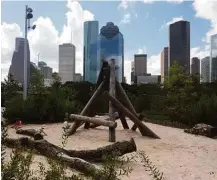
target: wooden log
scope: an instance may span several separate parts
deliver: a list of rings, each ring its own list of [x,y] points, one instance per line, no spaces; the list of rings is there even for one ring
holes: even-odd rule
[[[17,129],[16,132],[17,134],[21,134],[33,137],[35,141],[36,140],[40,140],[43,139],[43,135],[37,130],[33,129]]]
[[[130,118],[133,122],[137,124],[139,129],[143,136],[148,136],[153,138],[160,139],[159,136],[158,136],[152,131],[144,124],[132,113],[126,108],[115,98],[111,96],[108,92],[104,92],[105,97],[107,97],[118,111],[122,113],[126,116]]]
[[[110,96],[114,97],[116,96],[115,91],[115,59],[112,59],[110,63],[110,81],[109,92]],[[109,142],[114,142],[116,141],[116,137],[115,128],[111,127],[109,127]],[[113,115],[115,111],[113,106],[111,102],[109,102],[109,120],[112,122],[116,121],[115,120]]]
[[[84,174],[85,175],[89,176],[93,175],[93,171],[95,175],[96,173],[97,178],[100,178],[100,174],[101,174],[100,170],[97,168],[92,164],[79,158],[71,157],[66,154],[63,149],[50,143],[45,140],[40,140],[34,141],[28,138],[12,139],[8,139],[10,138],[6,139],[6,146],[13,148],[15,148],[18,146],[24,147],[28,149],[34,149],[42,155],[47,157],[53,159],[60,161],[60,162],[65,164],[71,168],[72,168]]]
[[[77,121],[83,121],[95,124],[109,127],[114,128],[118,127],[117,126],[117,122],[110,121],[106,121],[98,118],[97,120],[97,118],[93,118],[85,116],[84,116],[73,114],[70,115],[70,120]]]
[[[129,127],[124,115],[120,112],[119,113],[120,118],[123,128],[125,129],[129,129]]]
[[[86,105],[82,111],[80,115],[86,115],[90,107],[99,95],[103,92],[103,88],[105,84],[105,81],[102,81],[102,82],[94,93],[93,95]],[[75,121],[71,127],[67,132],[68,137],[69,136],[75,133],[78,128],[83,124],[83,122]]]
[[[126,93],[121,85],[117,80],[116,82],[117,92],[120,99],[120,102],[130,111],[131,111],[141,122],[144,117],[137,113],[128,97]],[[134,123],[134,124],[131,129],[131,130],[136,131],[136,130],[138,126]]]

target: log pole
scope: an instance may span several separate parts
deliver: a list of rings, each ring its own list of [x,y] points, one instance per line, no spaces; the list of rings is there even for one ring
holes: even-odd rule
[[[77,115],[75,114],[71,114],[70,116],[70,120],[81,121],[87,122],[99,125],[106,126],[112,128],[116,128],[117,126],[117,122],[109,121],[104,120],[90,117],[86,116]]]
[[[87,115],[87,113],[90,108],[90,107],[99,95],[103,92],[103,88],[105,84],[105,79],[98,87],[91,98],[86,105],[82,111],[80,115]],[[68,129],[67,135],[69,136],[75,133],[78,128],[83,124],[83,122],[75,121],[69,130]]]
[[[137,124],[139,129],[143,136],[148,136],[154,138],[159,139],[161,138],[152,131],[144,124],[132,113],[119,102],[116,98],[111,96],[108,92],[104,92],[105,97],[107,97],[111,102],[115,108],[126,116],[130,118],[135,124]]]
[[[121,85],[117,80],[116,82],[116,87],[118,95],[119,95],[120,101],[123,105],[125,105],[126,108],[130,111],[141,121],[144,118],[138,114],[137,113],[128,97],[126,93]],[[137,127],[137,126],[134,122],[134,124],[131,129],[131,130],[136,131]]]
[[[110,96],[114,97],[116,96],[115,91],[115,59],[111,59],[110,66],[110,81],[109,92]],[[115,128],[109,127],[109,142],[114,142],[116,141],[116,137]],[[114,109],[113,105],[109,100],[109,120],[112,122],[116,121],[115,120],[113,115],[114,113]]]
[[[119,111],[119,115],[123,128],[125,129],[129,129],[129,127],[124,115],[120,112]]]

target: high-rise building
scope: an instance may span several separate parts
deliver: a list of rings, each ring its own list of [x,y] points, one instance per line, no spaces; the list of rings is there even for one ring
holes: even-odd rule
[[[134,84],[135,80],[135,73],[134,75],[135,71],[134,61],[132,61],[131,64],[131,84]]]
[[[206,57],[202,59],[201,62],[201,82],[206,83],[208,83],[210,80],[210,57]]]
[[[100,33],[98,36],[97,51],[98,62],[97,71],[97,75],[99,74],[101,66],[102,66],[102,59],[105,60],[110,61],[111,59],[115,59],[116,71],[116,77],[119,82],[123,82],[124,80],[124,41],[122,33],[119,30],[118,26],[114,25],[112,22],[108,22],[106,25],[101,28]]]
[[[147,54],[137,54],[135,55],[134,56],[134,60],[135,76],[141,76],[147,74]]]
[[[164,83],[165,77],[168,76],[168,70],[169,72],[168,65],[168,59],[169,61],[168,56],[168,47],[164,47],[163,51],[161,53],[161,83]]]
[[[171,66],[172,65],[174,61],[176,61],[180,64],[179,65],[183,66],[186,72],[190,73],[190,22],[182,20],[174,23],[169,26],[169,62],[170,60],[169,66]]]
[[[39,69],[42,69],[40,68],[44,67],[48,65],[43,61],[39,61],[38,64]]]
[[[210,82],[213,82],[217,81],[217,34],[213,35],[211,37],[211,51],[210,62],[211,74],[210,78]]]
[[[44,79],[52,79],[53,68],[52,70],[52,68],[48,66],[45,66],[41,68],[41,71],[44,77]]]
[[[84,63],[83,67],[83,71],[84,81],[88,81],[92,83],[96,83],[97,79],[97,45],[98,29],[99,29],[98,25],[98,21],[87,21],[85,22],[84,23],[84,48],[83,63]]]
[[[195,57],[193,57],[191,61],[191,74],[200,74],[200,62],[199,58]]]
[[[66,44],[59,45],[59,76],[61,77],[62,83],[64,83],[68,81],[74,81],[75,77],[75,47],[74,45],[70,43],[66,43]]]
[[[82,81],[82,75],[79,73],[75,73],[75,82],[79,82]]]
[[[16,38],[15,43],[15,49],[12,57],[12,61],[9,70],[9,74],[12,74],[15,80],[17,80],[19,84],[23,85],[24,83],[24,47],[25,39],[23,38]],[[29,44],[27,40],[27,47],[28,45],[27,52],[27,81],[29,85],[30,75],[30,65],[31,67],[30,60],[30,55]]]

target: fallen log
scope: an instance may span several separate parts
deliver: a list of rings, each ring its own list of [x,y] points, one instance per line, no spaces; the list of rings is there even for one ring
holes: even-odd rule
[[[101,125],[113,128],[116,128],[117,126],[117,122],[103,120],[95,118],[91,118],[91,117],[84,116],[73,114],[70,115],[70,120],[77,121],[83,121],[91,123],[98,125]]]
[[[88,161],[95,162],[99,162],[103,160],[103,156],[110,154],[113,152],[118,152],[117,156],[121,156],[125,154],[137,151],[137,148],[135,142],[133,138],[132,138],[128,141],[122,141],[116,142],[110,145],[91,150],[68,150],[66,151],[67,155],[74,157],[78,157],[84,159]]]
[[[12,139],[7,138],[5,142],[8,147],[16,148],[18,146],[24,147],[33,150],[31,149],[36,149],[40,154],[52,159],[60,161],[60,162],[65,164],[69,167],[74,169],[82,173],[87,176],[93,176],[94,173],[94,178],[96,175],[96,179],[101,179],[102,174],[98,168],[97,168],[92,164],[79,158],[77,158],[71,157],[66,154],[63,149],[50,143],[45,140],[40,140],[34,141],[28,138]]]
[[[107,154],[110,154],[114,152],[118,152],[118,156],[121,156],[128,153],[135,152],[137,149],[134,139],[132,138],[128,141],[120,141],[113,144],[102,147],[96,149],[88,150],[68,150],[55,145],[43,139],[44,140],[32,140],[26,137],[23,137],[18,139],[14,139],[8,138],[6,141],[6,145],[11,148],[15,148],[19,146],[29,149],[33,149],[37,150],[40,154],[47,156],[46,151],[49,155],[53,154],[54,157],[56,152],[57,153],[63,153],[71,157],[74,157],[82,159],[93,162],[99,162],[103,161],[103,156]],[[49,150],[50,152],[52,154],[49,154]]]
[[[36,140],[40,140],[43,139],[43,135],[37,130],[33,129],[17,129],[16,133],[19,134],[21,134],[33,137],[35,141]]]
[[[144,124],[132,113],[126,108],[115,98],[111,96],[110,95],[109,93],[105,91],[104,94],[104,96],[108,98],[112,103],[117,110],[122,113],[129,118],[136,124],[137,124],[138,127],[140,131],[143,136],[148,136],[154,138],[159,139],[161,138],[152,131]]]

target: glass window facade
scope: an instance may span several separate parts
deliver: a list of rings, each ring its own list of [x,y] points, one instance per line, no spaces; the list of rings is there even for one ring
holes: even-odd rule
[[[96,83],[97,79],[97,46],[98,28],[98,21],[87,21],[85,22],[84,23],[84,62],[84,66],[83,73],[84,81],[87,81],[92,83]]]
[[[210,63],[211,61],[210,65],[211,63],[210,69],[211,67],[211,82],[217,81],[217,34],[216,34],[212,36],[211,37],[211,50]]]
[[[116,77],[119,82],[123,82],[124,78],[124,53],[124,41],[123,36],[120,31],[119,33],[119,28],[112,23],[110,22],[101,28],[100,33],[98,37],[97,48],[97,56],[98,60],[97,67],[97,75],[99,74],[101,67],[102,63],[102,59],[109,61],[109,60],[114,59],[115,59],[116,71]]]

